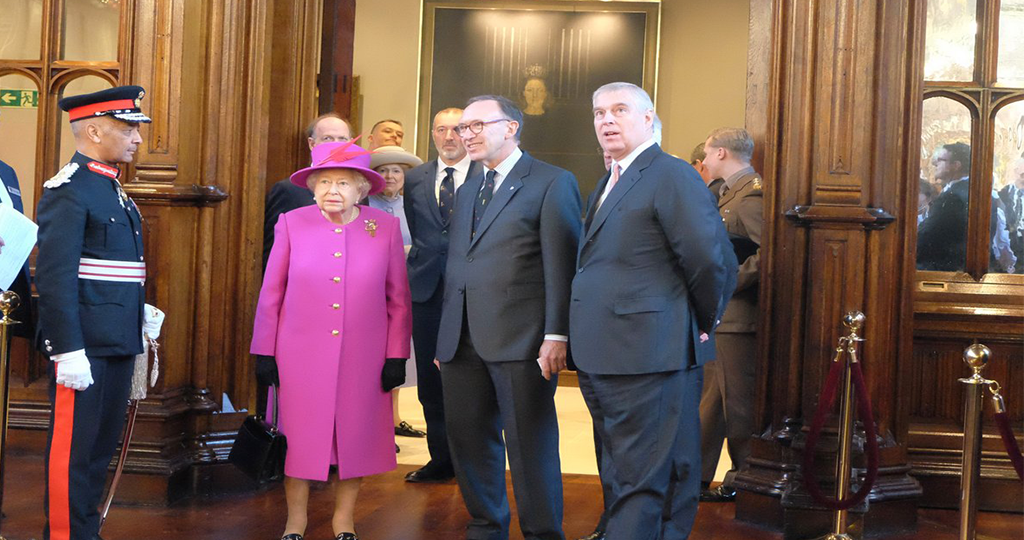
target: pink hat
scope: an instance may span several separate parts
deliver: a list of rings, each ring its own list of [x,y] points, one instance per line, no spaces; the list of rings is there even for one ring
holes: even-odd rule
[[[369,196],[383,191],[385,184],[383,177],[369,167],[371,159],[370,152],[356,145],[354,140],[339,142],[330,142],[319,144],[312,149],[311,156],[312,165],[293,173],[290,178],[292,183],[303,188],[307,188],[307,177],[315,171],[326,169],[352,169],[362,174],[370,184]]]

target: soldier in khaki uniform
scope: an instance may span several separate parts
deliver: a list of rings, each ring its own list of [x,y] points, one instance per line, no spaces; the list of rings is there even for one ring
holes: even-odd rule
[[[750,452],[750,438],[754,431],[751,396],[755,394],[757,306],[760,250],[763,221],[763,187],[761,178],[750,165],[754,145],[751,136],[742,128],[721,128],[712,132],[705,143],[703,163],[711,177],[724,179],[718,198],[719,211],[735,248],[739,266],[736,289],[716,330],[716,360],[707,364],[700,407],[702,438],[702,481],[705,487],[701,494],[701,500],[707,502],[725,502],[735,500],[735,490],[732,485],[735,473],[743,467]],[[715,473],[724,437],[727,441],[732,466],[721,485],[712,490],[707,488]]]

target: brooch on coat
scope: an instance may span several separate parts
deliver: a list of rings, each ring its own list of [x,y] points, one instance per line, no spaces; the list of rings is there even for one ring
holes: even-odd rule
[[[43,184],[44,188],[53,189],[58,187],[70,181],[71,176],[75,174],[79,167],[79,164],[73,162],[66,165],[54,176]]]
[[[377,229],[377,223],[376,219],[368,219],[364,220],[365,226],[365,230],[371,237],[375,237]]]

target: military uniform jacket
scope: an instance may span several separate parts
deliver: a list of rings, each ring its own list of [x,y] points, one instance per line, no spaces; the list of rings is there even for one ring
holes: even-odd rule
[[[718,205],[726,230],[729,234],[748,238],[760,247],[763,224],[763,187],[761,178],[757,173],[752,172],[740,177],[728,191],[719,198]],[[756,331],[758,315],[757,309],[760,253],[760,248],[753,254],[740,262],[736,288],[716,331],[720,333],[747,333]]]
[[[81,258],[107,261],[144,262],[141,216],[133,201],[121,195],[116,178],[117,168],[76,153],[66,167],[46,184],[37,209],[39,231],[36,282],[39,298],[37,339],[40,350],[48,356],[85,349],[87,356],[113,356],[134,355],[142,352],[142,331],[144,300],[144,283],[79,278]]]

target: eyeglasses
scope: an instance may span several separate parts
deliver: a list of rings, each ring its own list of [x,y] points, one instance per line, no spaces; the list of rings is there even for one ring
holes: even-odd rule
[[[504,121],[509,122],[513,120],[506,118],[497,119],[488,121],[476,121],[469,124],[459,124],[454,128],[457,134],[461,136],[465,136],[467,130],[474,134],[480,134],[486,125]]]

